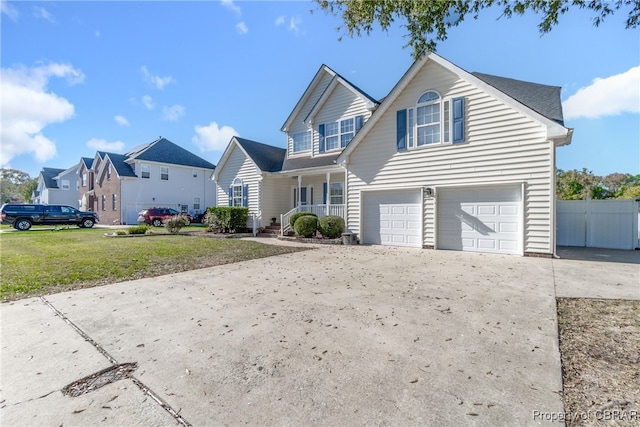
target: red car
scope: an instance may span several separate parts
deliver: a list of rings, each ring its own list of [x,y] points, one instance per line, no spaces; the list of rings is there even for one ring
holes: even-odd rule
[[[189,225],[194,220],[192,216],[186,213],[182,213],[174,209],[168,208],[151,208],[145,209],[139,213],[138,218],[139,223],[145,222],[144,223],[158,227],[162,225],[166,220],[174,216],[178,215],[182,215],[186,217],[187,221],[185,225]]]

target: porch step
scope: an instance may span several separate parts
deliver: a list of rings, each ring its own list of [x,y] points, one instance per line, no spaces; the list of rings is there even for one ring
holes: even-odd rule
[[[268,235],[274,237],[280,234],[281,232],[281,227],[279,223],[275,223],[267,226],[265,228],[263,233],[259,233],[258,235]]]

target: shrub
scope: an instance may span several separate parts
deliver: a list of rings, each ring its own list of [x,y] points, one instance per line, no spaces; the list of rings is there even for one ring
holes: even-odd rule
[[[338,216],[329,215],[321,218],[318,223],[318,229],[322,235],[328,238],[333,239],[341,236],[345,229],[345,223],[343,218]]]
[[[120,236],[126,235],[128,234],[126,230],[116,230],[115,233],[115,235]]]
[[[314,216],[317,220],[317,216],[315,213],[307,212],[299,212],[292,215],[291,216],[289,220],[289,225],[290,223],[291,228],[294,228],[296,220],[301,217],[304,216]]]
[[[295,232],[299,235],[305,237],[313,237],[313,236],[317,229],[318,220],[316,215],[305,215],[300,217],[295,221],[294,228]]]
[[[146,234],[147,230],[148,230],[148,226],[144,224],[141,224],[141,225],[129,227],[127,231],[128,233],[133,235],[142,234]]]
[[[246,227],[249,210],[245,207],[209,207],[205,216],[205,221],[208,226],[210,231],[220,232],[224,233],[235,232],[237,229]]]
[[[175,215],[165,221],[165,227],[171,234],[175,234],[179,233],[180,229],[186,225],[189,219],[184,215]]]

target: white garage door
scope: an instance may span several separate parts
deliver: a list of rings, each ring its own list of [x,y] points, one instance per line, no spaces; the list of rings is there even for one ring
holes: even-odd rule
[[[522,246],[521,203],[521,191],[520,186],[508,186],[503,187],[487,187],[456,189],[442,189],[437,192],[437,220],[438,224],[437,247],[441,249],[449,249],[467,251],[520,254]]]
[[[422,247],[421,237],[422,211],[420,200],[422,195],[419,190],[366,192],[363,199],[363,230],[362,237],[363,243],[400,246]]]

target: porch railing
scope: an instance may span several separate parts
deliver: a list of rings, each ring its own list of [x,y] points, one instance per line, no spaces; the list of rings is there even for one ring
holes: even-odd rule
[[[339,216],[345,219],[345,208],[344,204],[332,204],[330,205],[322,204],[316,205],[304,205],[294,208],[288,212],[280,215],[281,235],[283,235],[291,229],[289,222],[291,216],[296,213],[301,212],[308,212],[316,214],[320,218],[329,215]]]

